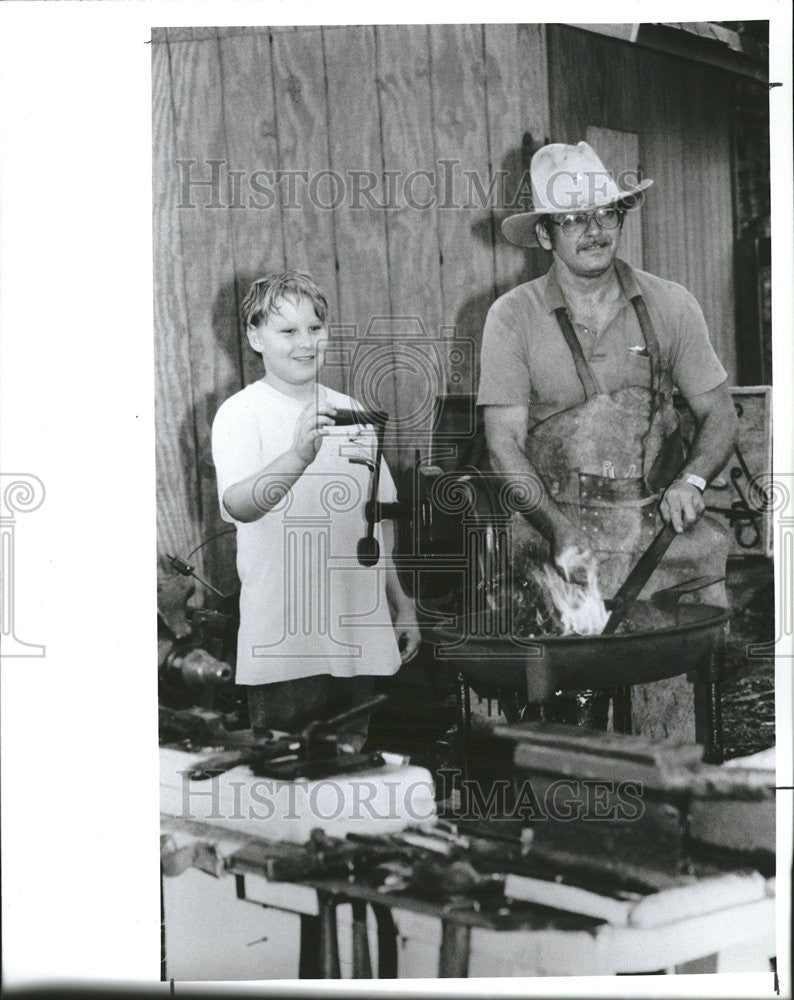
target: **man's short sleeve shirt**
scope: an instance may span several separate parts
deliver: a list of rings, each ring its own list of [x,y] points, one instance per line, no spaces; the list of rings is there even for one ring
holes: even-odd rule
[[[483,337],[478,405],[528,405],[530,427],[545,418],[584,401],[584,394],[572,357],[553,310],[565,304],[553,265],[547,275],[519,286],[499,298],[488,312]],[[649,384],[649,359],[631,348],[644,347],[642,331],[630,299],[638,290],[642,294],[659,342],[663,367],[685,398],[707,392],[723,382],[728,377],[712,346],[701,308],[692,294],[681,285],[636,269],[629,269],[628,286],[624,285],[617,313],[597,337],[585,328],[575,324],[576,333],[601,391],[606,394],[631,385]]]

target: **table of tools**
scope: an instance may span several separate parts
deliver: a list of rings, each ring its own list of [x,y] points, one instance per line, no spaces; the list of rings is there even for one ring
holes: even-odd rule
[[[430,921],[440,930],[434,937],[438,977],[466,978],[475,965],[479,975],[518,976],[716,971],[716,954],[754,944],[767,956],[774,955],[774,880],[750,870],[715,872],[645,895],[628,893],[599,905],[597,893],[540,879],[481,872],[469,879],[474,870],[442,823],[438,830],[340,841],[321,836],[311,845],[284,844],[199,822],[162,815],[163,874],[173,877],[191,866],[217,876],[235,877],[238,899],[300,916],[299,978],[341,978],[336,910],[348,904],[352,912],[352,978],[391,978],[411,976],[411,970],[398,968],[398,941],[407,919]],[[399,873],[383,876],[384,871],[400,872],[400,856],[410,849],[415,863],[424,864],[420,880],[401,884]],[[377,925],[377,955],[371,955],[368,909]],[[370,877],[374,870],[380,870],[379,885]],[[453,849],[444,858],[444,843]],[[547,905],[556,898],[563,905]],[[497,843],[492,868],[500,849]]]

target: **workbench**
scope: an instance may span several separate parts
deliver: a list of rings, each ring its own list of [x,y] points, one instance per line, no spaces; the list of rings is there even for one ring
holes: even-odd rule
[[[296,882],[271,881],[265,875],[264,863],[257,860],[258,847],[267,854],[267,841],[214,826],[162,815],[162,833],[171,850],[165,872],[176,876],[188,863],[218,877],[235,878],[237,899],[300,917],[300,955],[297,972],[300,978],[340,978],[338,911],[352,922],[352,978],[402,978],[425,974],[398,967],[399,942],[412,937],[415,944],[434,951],[434,966],[437,977],[614,975],[635,973],[717,971],[717,954],[754,946],[760,964],[743,971],[768,972],[767,959],[775,954],[775,916],[774,879],[760,879],[756,899],[733,891],[729,873],[718,909],[711,908],[654,926],[615,926],[605,920],[516,900],[495,912],[478,912],[463,900],[431,901],[337,877],[309,878]]]

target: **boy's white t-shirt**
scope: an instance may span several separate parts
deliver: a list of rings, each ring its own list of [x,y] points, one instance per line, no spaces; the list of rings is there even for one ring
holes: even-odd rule
[[[324,439],[314,461],[273,509],[253,523],[235,522],[221,502],[227,488],[261,470],[291,447],[297,418],[305,406],[260,379],[231,397],[220,406],[212,427],[212,447],[222,516],[237,527],[237,567],[241,584],[236,683],[261,684],[323,674],[341,677],[393,674],[401,664],[386,597],[384,552],[375,568],[361,567],[356,556],[357,543],[366,531],[364,506],[369,496],[371,474],[366,466],[348,461],[357,456],[375,459],[375,432],[357,427],[334,427]],[[395,485],[384,461],[381,470],[378,500],[388,502],[396,499]],[[351,398],[323,386],[329,403],[350,408]]]

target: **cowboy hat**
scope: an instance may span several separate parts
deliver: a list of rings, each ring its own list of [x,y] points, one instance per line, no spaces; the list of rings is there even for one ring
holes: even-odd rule
[[[588,211],[632,198],[650,186],[654,181],[646,179],[627,189],[620,189],[590,145],[583,141],[575,145],[557,143],[544,146],[535,153],[530,163],[530,173],[534,210],[510,216],[502,222],[502,232],[511,243],[520,246],[538,246],[534,226],[543,215]]]

